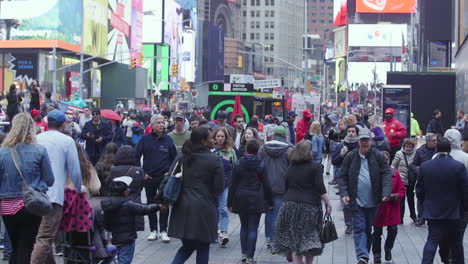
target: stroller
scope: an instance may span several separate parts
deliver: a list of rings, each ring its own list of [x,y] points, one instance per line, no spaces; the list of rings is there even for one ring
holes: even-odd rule
[[[109,236],[104,229],[102,210],[100,204],[101,197],[94,197],[89,201],[93,210],[94,220],[92,229],[87,232],[69,232],[65,233],[65,240],[63,244],[64,262],[66,264],[105,264],[116,263],[115,258],[117,254],[117,247],[111,244]]]

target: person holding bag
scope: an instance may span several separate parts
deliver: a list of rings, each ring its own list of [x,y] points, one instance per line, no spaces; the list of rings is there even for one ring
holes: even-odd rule
[[[4,141],[0,150],[0,211],[11,241],[12,247],[9,263],[14,264],[30,263],[31,255],[38,230],[41,222],[41,218],[35,211],[28,208],[27,203],[24,199],[24,187],[28,186],[38,192],[45,193],[54,182],[54,177],[48,155],[47,150],[43,146],[36,144],[36,133],[35,124],[29,113],[22,113],[15,116],[11,130]],[[13,152],[17,152],[16,163],[16,167]]]

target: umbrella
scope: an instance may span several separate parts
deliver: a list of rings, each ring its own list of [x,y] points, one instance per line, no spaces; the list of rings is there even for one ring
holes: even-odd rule
[[[235,116],[238,115],[243,115],[242,110],[241,98],[239,94],[238,93],[235,97],[235,102],[233,111],[231,117],[231,122],[234,127],[235,127],[234,120]]]
[[[149,107],[145,107],[141,110],[144,111],[151,111],[153,110]]]
[[[121,117],[115,112],[109,109],[103,109],[99,112],[101,112],[101,116],[108,119],[118,121],[122,121]]]

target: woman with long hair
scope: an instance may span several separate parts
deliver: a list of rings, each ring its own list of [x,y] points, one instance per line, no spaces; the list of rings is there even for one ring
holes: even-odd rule
[[[320,164],[322,163],[323,153],[326,149],[324,136],[322,134],[321,126],[320,122],[316,121],[313,121],[310,126],[309,133],[312,137],[311,141],[312,143],[313,161]]]
[[[98,195],[101,187],[101,182],[95,169],[92,164],[87,157],[86,153],[82,146],[78,142],[74,142],[77,148],[80,165],[81,172],[82,176],[82,185],[86,188],[81,188],[86,192],[88,199],[92,195]],[[72,182],[69,178],[67,184],[68,185],[72,186]]]
[[[213,138],[215,142],[215,153],[221,156],[223,160],[224,174],[225,178],[224,183],[224,191],[220,194],[218,198],[219,204],[219,224],[220,238],[221,246],[224,247],[229,241],[228,234],[229,218],[229,214],[227,204],[228,191],[231,181],[232,169],[237,161],[237,156],[232,139],[227,128],[223,127],[217,127],[213,133]]]
[[[245,152],[246,152],[245,148],[248,140],[256,140],[261,145],[259,146],[263,145],[263,142],[260,137],[258,132],[255,128],[251,127],[247,127],[244,131],[244,132],[241,138],[240,147],[239,147],[237,155],[238,159],[239,159],[244,156]]]
[[[182,148],[183,157],[181,170],[183,171],[182,182],[182,189],[178,200],[173,206],[171,214],[168,235],[182,240],[182,247],[180,247],[172,263],[177,264],[184,263],[196,249],[197,253],[197,264],[207,264],[209,259],[209,253],[210,243],[214,242],[217,238],[217,207],[216,198],[224,189],[223,165],[220,157],[211,151],[214,147],[213,139],[210,130],[205,127],[200,127],[192,130],[190,139],[185,142]]]
[[[109,172],[115,161],[115,157],[118,150],[118,146],[115,143],[111,142],[105,145],[103,152],[101,156],[96,164],[96,169],[100,182],[105,182],[109,174]]]
[[[10,256],[9,263],[16,263],[21,264],[26,263],[30,263],[31,255],[41,220],[41,217],[31,214],[24,206],[23,200],[22,185],[23,180],[34,189],[42,191],[47,191],[48,187],[52,186],[54,182],[54,177],[49,159],[48,153],[44,147],[36,143],[36,127],[34,121],[28,113],[22,113],[16,115],[13,120],[13,125],[9,133],[3,142],[0,152],[0,214],[2,217],[12,244],[12,252]],[[18,165],[21,171],[22,177],[16,168],[12,153],[15,149],[17,153]]]
[[[20,93],[19,93],[17,89],[16,84],[11,84],[9,90],[9,92],[6,97],[8,103],[7,108],[7,115],[10,122],[10,127],[13,120],[14,116],[20,112],[20,107],[21,109],[20,103],[22,98]]]
[[[299,264],[305,263],[312,264],[314,256],[321,255],[324,247],[320,239],[320,230],[323,222],[322,199],[325,203],[326,209],[326,214],[331,214],[332,207],[323,182],[323,166],[313,161],[312,146],[311,142],[307,140],[303,140],[288,154],[291,164],[287,171],[287,185],[282,206],[277,219],[273,243],[273,247],[276,252],[287,255],[292,253],[294,263]]]
[[[40,89],[38,80],[33,80],[33,81],[29,88],[30,90],[31,99],[30,102],[30,110],[37,109],[35,110],[40,110]]]

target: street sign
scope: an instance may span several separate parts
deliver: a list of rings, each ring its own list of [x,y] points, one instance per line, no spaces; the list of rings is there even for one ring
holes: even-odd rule
[[[318,81],[322,78],[321,77],[317,75],[318,76],[311,76],[308,78],[312,81]]]
[[[192,98],[196,98],[198,95],[198,90],[195,89],[191,91],[191,94]]]
[[[254,84],[254,88],[256,89],[260,89],[275,88],[281,87],[281,79],[270,79],[268,80],[255,80]]]

